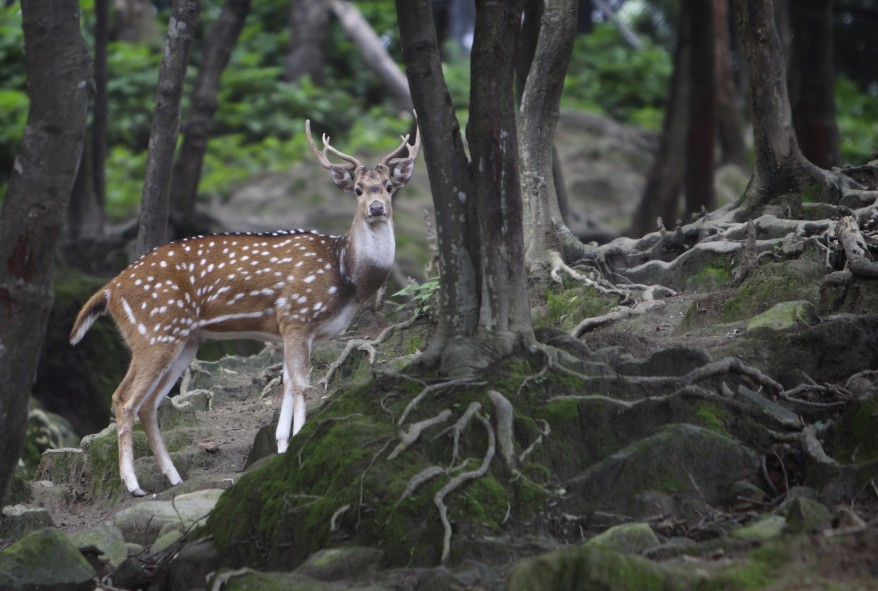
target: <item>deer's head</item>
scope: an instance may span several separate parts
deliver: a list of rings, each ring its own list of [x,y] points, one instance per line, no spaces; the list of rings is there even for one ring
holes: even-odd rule
[[[416,136],[414,144],[409,144],[409,135],[402,136],[402,142],[398,148],[383,158],[374,170],[370,170],[354,157],[339,151],[330,145],[330,137],[322,135],[323,150],[318,150],[310,129],[310,121],[306,120],[305,129],[308,140],[316,157],[323,167],[329,170],[331,178],[338,187],[353,194],[358,202],[357,217],[371,224],[392,220],[392,196],[397,189],[407,184],[412,175],[415,160],[420,150],[420,133],[416,125]],[[344,164],[333,164],[328,160],[327,151],[343,160]]]

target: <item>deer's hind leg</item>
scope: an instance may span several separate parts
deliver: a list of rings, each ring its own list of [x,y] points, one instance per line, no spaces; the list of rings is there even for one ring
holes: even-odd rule
[[[153,390],[140,407],[138,415],[147,437],[154,456],[162,472],[173,487],[179,484],[182,480],[169,454],[161,436],[157,419],[157,410],[159,405],[180,377],[196,355],[198,347],[197,341],[187,341],[170,365],[162,380]]]
[[[133,434],[134,420],[144,403],[149,400],[152,394],[163,381],[184,347],[184,342],[173,345],[162,345],[156,344],[142,349],[139,355],[132,348],[132,359],[126,376],[113,394],[112,404],[117,426],[120,476],[129,492],[135,496],[145,496],[146,492],[140,488],[134,467],[134,451]]]

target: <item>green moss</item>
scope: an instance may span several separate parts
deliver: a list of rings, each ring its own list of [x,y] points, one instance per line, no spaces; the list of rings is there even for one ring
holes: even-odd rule
[[[866,462],[875,460],[878,456],[878,430],[875,426],[878,415],[878,395],[873,394],[855,402],[850,406],[842,417],[835,422],[827,439],[827,450],[831,456],[842,462]]]
[[[726,423],[730,420],[730,415],[727,409],[715,403],[706,401],[696,402],[694,414],[699,425],[707,429],[726,436],[730,436],[726,427]]]
[[[555,286],[547,288],[544,294],[545,300],[544,314],[535,313],[534,326],[541,327],[550,327],[568,331],[573,328],[583,319],[601,315],[607,312],[618,303],[616,298],[599,292],[592,287],[574,283],[572,287],[559,290]]]
[[[481,526],[495,533],[500,531],[507,511],[512,503],[509,494],[493,475],[488,474],[473,481],[462,494],[448,498],[452,508],[460,507],[460,511],[465,515],[470,526]]]
[[[712,291],[721,288],[730,282],[731,278],[731,258],[725,258],[719,259],[713,264],[707,265],[700,268],[697,273],[688,279],[686,286],[687,291]]]
[[[781,540],[767,544],[751,552],[743,564],[732,566],[716,575],[709,583],[703,586],[705,591],[732,589],[739,591],[764,589],[776,580],[790,560]]]

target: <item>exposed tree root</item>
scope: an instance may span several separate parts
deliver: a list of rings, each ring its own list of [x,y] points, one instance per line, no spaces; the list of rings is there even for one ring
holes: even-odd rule
[[[869,253],[868,247],[855,217],[847,216],[839,220],[836,225],[836,234],[845,251],[848,267],[854,275],[866,278],[878,278],[878,264]]]
[[[376,353],[375,347],[387,341],[397,330],[401,330],[410,326],[416,321],[417,317],[413,316],[407,320],[387,327],[374,339],[349,339],[346,343],[344,349],[337,359],[331,364],[322,378],[316,382],[315,386],[323,386],[324,393],[328,388],[329,383],[335,372],[347,359],[354,350],[359,350],[366,351],[369,355],[369,364],[374,364]]]
[[[494,405],[496,418],[496,433],[500,451],[507,465],[511,470],[516,471],[513,431],[514,408],[509,400],[499,392],[495,390],[489,390],[488,395]]]
[[[569,333],[577,338],[598,327],[615,321],[641,315],[648,311],[664,306],[664,302],[660,300],[647,300],[636,303],[633,307],[624,307],[620,306],[607,313],[602,315],[584,319],[573,329]]]
[[[451,428],[453,436],[453,447],[452,458],[450,464],[452,468],[457,464],[459,449],[459,441],[460,435],[466,427],[471,419],[481,408],[481,404],[475,400],[469,404],[466,410]]]
[[[483,385],[485,382],[476,382],[470,376],[429,385],[425,385],[423,390],[414,398],[410,401],[404,410],[397,423],[400,427],[403,424],[410,413],[424,397],[433,392],[460,385]]]
[[[482,423],[486,430],[488,439],[488,446],[481,465],[478,469],[460,474],[444,485],[434,496],[434,503],[437,507],[444,530],[442,553],[440,563],[444,564],[449,556],[452,531],[451,525],[447,515],[447,507],[444,502],[445,497],[466,482],[482,477],[488,472],[495,453],[495,434],[490,422],[480,414],[476,413],[476,418]]]
[[[408,430],[400,435],[400,442],[388,456],[388,460],[393,460],[402,452],[419,439],[424,430],[435,425],[446,422],[450,417],[452,413],[450,409],[445,409],[435,416],[421,421],[412,425]]]

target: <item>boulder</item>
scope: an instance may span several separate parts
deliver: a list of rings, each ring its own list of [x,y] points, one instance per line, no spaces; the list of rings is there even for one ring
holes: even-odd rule
[[[19,504],[3,507],[0,517],[0,540],[4,539],[17,540],[31,532],[45,528],[54,527],[53,521],[47,509]]]
[[[70,539],[76,547],[81,548],[92,546],[96,548],[101,552],[100,559],[109,561],[115,565],[121,564],[128,556],[128,552],[122,532],[110,523],[106,523],[82,532],[71,534]]]
[[[126,541],[133,542],[147,546],[151,546],[159,536],[163,528],[169,524],[178,526],[180,530],[184,530],[206,518],[224,490],[218,489],[209,489],[176,496],[173,501],[148,501],[139,503],[123,510],[115,515],[113,524],[122,531]]]
[[[598,546],[628,554],[640,554],[650,549],[660,545],[660,541],[649,525],[645,523],[630,523],[612,527],[584,543],[586,547]]]
[[[371,574],[380,570],[383,566],[384,554],[380,549],[355,546],[319,550],[307,558],[304,563],[295,570],[295,574],[303,575],[315,579],[323,581],[335,581],[343,579],[357,579]]]
[[[93,589],[92,579],[97,573],[78,549],[62,531],[52,528],[47,528],[32,533],[0,552],[0,589],[32,590],[49,589],[56,591],[73,591]]]
[[[690,424],[671,424],[623,449],[588,469],[565,484],[567,494],[561,502],[562,509],[569,513],[583,515],[599,510],[616,512],[636,518],[650,517],[660,513],[671,512],[692,502],[721,506],[728,504],[732,499],[727,498],[731,485],[738,480],[754,476],[758,473],[759,461],[756,453],[724,435]]]

